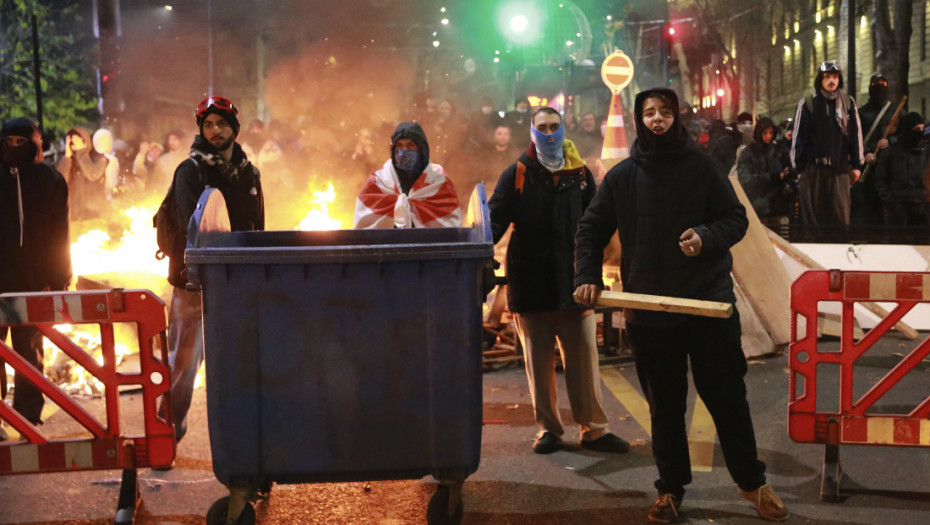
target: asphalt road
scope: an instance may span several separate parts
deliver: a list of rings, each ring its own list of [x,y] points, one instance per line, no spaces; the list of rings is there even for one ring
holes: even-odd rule
[[[577,428],[568,426],[566,449],[547,456],[534,455],[530,447],[535,431],[525,377],[521,368],[504,368],[484,374],[484,419],[481,466],[464,484],[464,524],[517,525],[647,523],[646,512],[655,496],[652,486],[655,474],[645,422],[647,414],[630,364],[603,366],[604,398],[613,431],[632,442],[633,450],[624,456],[595,453],[575,447]],[[767,463],[769,480],[793,513],[788,523],[849,524],[930,524],[930,448],[841,446],[843,502],[823,503],[819,497],[823,446],[793,443],[785,432],[788,389],[787,356],[780,355],[751,362],[747,379],[760,456]],[[270,498],[256,505],[259,524],[364,524],[393,525],[426,523],[425,511],[436,484],[431,478],[417,480],[291,485],[275,485]],[[0,523],[46,525],[112,523],[119,490],[118,470],[0,477]],[[143,503],[137,515],[136,524],[202,524],[209,505],[228,492],[212,474],[203,388],[195,392],[190,431],[179,447],[175,469],[167,472],[139,471]],[[740,498],[725,469],[719,447],[713,444],[714,431],[702,404],[695,402],[693,390],[688,417],[694,477],[684,501],[682,522],[726,524],[761,523],[751,506]],[[856,391],[863,392],[919,342],[888,334],[856,366]],[[926,359],[889,395],[888,410],[915,405],[930,395],[930,363]],[[61,436],[74,432],[73,424],[60,411],[49,416],[43,432]],[[133,417],[134,395],[122,395],[124,417]],[[571,421],[566,395],[559,392],[565,421]],[[100,401],[86,401],[91,412],[101,410]],[[826,375],[822,387],[833,381]]]

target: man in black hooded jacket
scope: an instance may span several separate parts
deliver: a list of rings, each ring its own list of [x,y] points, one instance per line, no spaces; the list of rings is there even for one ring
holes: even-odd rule
[[[206,186],[217,188],[224,197],[232,231],[264,230],[264,203],[259,171],[253,167],[235,139],[239,133],[238,110],[227,98],[211,95],[200,102],[195,113],[200,132],[191,146],[190,157],[179,165],[174,174],[174,191],[178,213],[175,219],[186,234],[189,221]],[[182,255],[170,257],[168,282],[174,286],[168,313],[168,340],[171,375],[171,405],[177,442],[184,437],[187,427],[187,415],[190,407],[197,372],[203,360],[202,315],[200,292],[186,291],[187,272]]]
[[[635,123],[637,135],[629,157],[608,171],[593,201],[579,223],[575,254],[575,298],[580,304],[595,305],[603,285],[601,267],[604,247],[616,230],[621,243],[621,277],[625,291],[629,292],[735,303],[731,274],[732,260],[729,249],[743,237],[748,226],[746,213],[726,176],[720,173],[714,160],[700,151],[679,121],[678,97],[672,90],[657,88],[638,93],[635,100]],[[687,378],[689,359],[695,388],[715,421],[727,468],[744,498],[753,502],[763,519],[786,520],[788,512],[765,480],[765,464],[758,459],[744,380],[747,364],[741,346],[741,332],[738,312],[726,319],[628,309],[623,312],[641,386],[650,407],[653,454],[660,474],[655,486],[660,496],[647,514],[652,522],[675,523],[686,485],[692,481],[685,418],[688,385]]]
[[[5,123],[0,131],[2,158],[0,165],[0,293],[66,290],[72,277],[69,237],[68,187],[62,175],[42,162],[43,158],[41,132],[28,118],[15,118]],[[13,407],[26,419],[35,424],[40,424],[44,399],[42,393],[28,381],[16,374]],[[33,326],[11,327],[12,345],[15,351],[41,372],[43,368],[42,334]],[[0,398],[6,395],[6,375],[0,362]],[[0,341],[5,339],[8,327],[0,325]],[[0,428],[0,439],[6,438]]]

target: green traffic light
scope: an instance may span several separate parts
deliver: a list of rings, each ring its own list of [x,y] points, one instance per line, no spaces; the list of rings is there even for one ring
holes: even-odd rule
[[[496,15],[498,27],[505,38],[515,44],[526,45],[535,43],[541,37],[544,20],[544,10],[535,2],[519,0],[504,3],[498,7]]]

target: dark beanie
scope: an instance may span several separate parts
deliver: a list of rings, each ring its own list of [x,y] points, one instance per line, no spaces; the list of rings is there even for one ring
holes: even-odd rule
[[[238,137],[240,126],[240,124],[235,114],[229,111],[226,111],[214,105],[207,109],[203,116],[197,119],[197,123],[201,134],[203,133],[203,123],[206,117],[211,113],[221,115],[231,126],[234,133],[234,137]]]

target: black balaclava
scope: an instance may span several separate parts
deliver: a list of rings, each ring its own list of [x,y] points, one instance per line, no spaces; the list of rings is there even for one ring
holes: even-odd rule
[[[2,155],[3,163],[8,167],[20,167],[27,164],[37,164],[43,161],[41,134],[37,127],[30,119],[23,117],[18,117],[5,122],[0,133],[0,141],[2,141]],[[5,144],[5,138],[9,136],[18,136],[28,140],[22,147],[15,147]]]
[[[673,90],[657,87],[638,93],[635,98],[634,111],[635,128],[637,136],[632,147],[631,156],[635,158],[654,158],[668,153],[672,150],[676,150],[688,145],[690,138],[686,129],[680,123],[680,110],[678,96]],[[666,99],[674,116],[674,120],[669,130],[664,135],[655,135],[652,131],[648,130],[643,122],[643,105],[646,99],[660,95]]]
[[[887,80],[882,74],[878,73],[871,77],[869,88],[869,102],[881,106],[885,104],[888,100],[888,91]],[[886,85],[876,84],[881,80],[885,80]]]
[[[909,149],[916,147],[919,142],[923,137],[923,131],[915,131],[913,127],[924,122],[923,116],[916,112],[910,112],[901,117],[896,134],[903,145]]]

